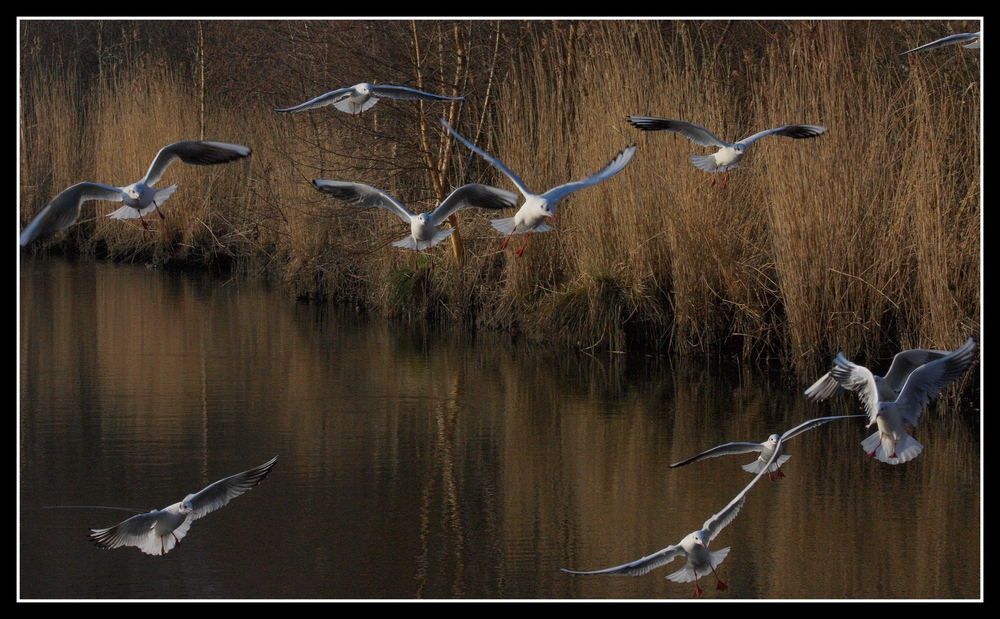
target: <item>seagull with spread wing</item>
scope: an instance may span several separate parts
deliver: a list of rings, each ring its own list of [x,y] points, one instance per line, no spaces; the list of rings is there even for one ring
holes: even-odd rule
[[[357,115],[369,109],[379,101],[379,97],[407,100],[444,101],[454,101],[463,100],[464,96],[449,96],[435,94],[408,87],[389,85],[376,85],[368,83],[360,83],[353,86],[343,88],[326,93],[308,101],[291,107],[276,109],[277,112],[299,112],[320,107],[331,105],[342,112]]]
[[[767,466],[763,467],[746,487],[720,511],[705,521],[701,528],[689,534],[678,543],[669,546],[655,553],[629,563],[597,571],[576,571],[560,568],[564,572],[581,575],[625,575],[638,576],[669,563],[678,557],[684,557],[685,563],[683,567],[665,578],[679,583],[695,581],[694,597],[700,598],[703,592],[698,585],[699,578],[710,573],[714,575],[717,581],[716,590],[724,590],[729,587],[719,579],[716,569],[723,561],[730,551],[729,547],[718,550],[710,550],[709,545],[722,529],[734,520],[745,501],[747,493],[756,483],[767,469],[776,459],[781,447],[780,436]]]
[[[525,198],[525,202],[513,217],[491,220],[493,227],[507,237],[501,246],[501,250],[506,249],[512,234],[526,234],[525,241],[517,251],[517,256],[522,256],[528,238],[532,232],[543,232],[553,229],[545,220],[556,218],[555,211],[556,205],[569,194],[589,186],[597,184],[617,174],[629,163],[636,150],[635,144],[626,148],[617,154],[605,168],[581,180],[567,183],[553,188],[541,194],[536,194],[529,190],[521,178],[507,167],[501,160],[490,155],[459,135],[442,117],[441,122],[447,130],[466,146],[490,163],[509,178]]]
[[[692,155],[691,160],[695,166],[707,172],[724,172],[722,187],[726,186],[730,169],[739,168],[738,162],[744,158],[746,149],[755,142],[767,136],[776,135],[799,139],[814,138],[826,132],[826,127],[802,124],[787,125],[758,132],[734,143],[725,142],[703,126],[689,122],[648,116],[630,115],[628,122],[639,129],[647,131],[658,131],[663,130],[677,133],[702,146],[719,148],[716,153],[708,155]],[[716,179],[713,175],[711,185],[715,184]]]
[[[143,178],[127,186],[117,187],[91,182],[80,182],[61,192],[39,212],[23,230],[20,239],[20,247],[26,247],[35,241],[66,229],[75,224],[79,219],[82,203],[89,200],[104,200],[125,203],[122,207],[107,216],[116,219],[127,219],[140,218],[144,228],[149,228],[141,216],[157,210],[177,188],[176,184],[159,190],[154,187],[171,163],[178,159],[190,165],[212,165],[225,163],[251,156],[252,150],[248,147],[230,143],[196,140],[186,140],[173,143],[160,149]]]
[[[517,205],[517,196],[512,192],[481,184],[467,184],[455,190],[431,213],[414,214],[401,203],[384,191],[359,183],[331,180],[316,179],[312,182],[318,190],[354,205],[384,208],[394,213],[405,223],[410,225],[411,235],[392,243],[396,247],[421,250],[435,246],[454,232],[456,228],[436,229],[451,215],[461,209],[470,206],[492,209],[508,208]]]
[[[264,464],[220,480],[193,494],[189,494],[181,501],[160,510],[155,510],[134,516],[112,527],[101,529],[92,529],[90,535],[96,546],[107,549],[117,548],[123,546],[133,546],[150,555],[163,555],[180,544],[180,540],[185,536],[194,520],[198,519],[228,504],[232,499],[241,495],[256,486],[268,476],[277,460],[276,456]]]
[[[891,401],[883,400],[871,370],[847,360],[841,352],[836,355],[831,373],[836,380],[850,390],[856,391],[867,412],[869,419],[868,427],[877,425],[877,431],[862,441],[862,447],[869,456],[891,465],[907,462],[917,457],[924,447],[905,430],[907,425],[915,427],[920,416],[930,401],[936,397],[942,389],[961,377],[971,366],[976,357],[977,343],[970,337],[961,347],[942,357],[922,365],[910,373],[897,397]]]
[[[776,459],[772,458],[779,445],[791,438],[818,426],[835,420],[867,416],[863,415],[854,415],[831,416],[818,418],[807,421],[780,435],[772,434],[768,439],[761,443],[745,442],[732,442],[717,446],[689,458],[669,465],[669,468],[681,467],[704,459],[726,455],[733,455],[747,453],[755,451],[760,453],[759,458],[741,467],[748,472],[756,474],[766,469],[770,479],[774,482],[775,475],[780,478],[785,476],[779,468],[792,456],[779,452]]]

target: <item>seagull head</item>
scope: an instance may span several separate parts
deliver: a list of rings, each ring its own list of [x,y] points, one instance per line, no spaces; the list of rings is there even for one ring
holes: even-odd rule
[[[185,501],[180,504],[180,512],[186,514],[197,515],[190,501]]]
[[[554,205],[547,200],[545,200],[541,205],[541,211],[544,216],[554,219],[556,218]]]
[[[697,546],[707,547],[707,542],[704,531],[699,530],[691,533],[683,540],[681,544],[686,550],[690,552]]]
[[[360,94],[365,95],[371,95],[371,89],[370,84],[366,83],[362,83],[355,86],[355,91]]]

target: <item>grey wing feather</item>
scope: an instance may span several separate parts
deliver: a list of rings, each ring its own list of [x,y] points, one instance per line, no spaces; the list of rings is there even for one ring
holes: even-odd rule
[[[706,128],[700,125],[684,121],[653,117],[632,115],[628,118],[629,123],[640,129],[649,131],[664,130],[677,133],[689,139],[702,146],[709,146],[724,147],[733,145],[722,140]]]
[[[737,142],[745,147],[762,138],[771,135],[778,135],[797,139],[814,138],[826,132],[826,128],[821,126],[811,125],[788,125],[770,129],[759,132]]]
[[[895,354],[889,370],[884,378],[887,383],[894,391],[899,392],[902,388],[910,374],[917,368],[929,362],[947,356],[950,351],[930,349],[912,349]]]
[[[610,575],[627,575],[636,576],[641,575],[670,562],[676,557],[685,553],[680,545],[671,545],[651,555],[623,565],[596,571],[576,571],[560,568],[564,572],[581,575],[603,574]]]
[[[429,216],[430,223],[434,226],[438,226],[454,213],[463,208],[469,206],[491,209],[499,209],[517,206],[518,196],[512,192],[481,184],[467,184],[453,191]]]
[[[225,163],[250,156],[252,152],[250,148],[242,145],[220,142],[197,140],[187,140],[174,143],[162,148],[154,159],[143,180],[148,185],[152,185],[159,181],[162,175],[170,164],[178,158],[185,163],[192,165],[212,165]]]
[[[761,452],[763,447],[760,443],[744,442],[733,442],[721,445],[712,448],[694,456],[678,462],[670,464],[668,468],[673,468],[683,466],[704,459],[726,455],[733,455],[747,453],[752,451]]]
[[[965,33],[946,36],[931,42],[906,51],[899,55],[905,55],[915,51],[928,50],[954,44],[963,43],[970,41],[974,42],[964,46],[968,48],[978,48],[978,41],[981,35],[981,32],[974,33]],[[976,47],[971,46],[976,45]]]
[[[478,154],[507,176],[514,183],[525,198],[531,198],[534,194],[527,187],[522,180],[499,159],[492,156],[474,145],[459,134],[442,118],[440,120],[444,127],[461,142],[471,150]]]
[[[345,97],[350,95],[353,90],[353,86],[332,91],[300,104],[286,108],[276,108],[276,112],[297,112],[333,104]]]
[[[568,194],[578,190],[601,182],[613,176],[622,170],[631,160],[636,150],[636,144],[622,150],[601,170],[581,180],[564,184],[551,189],[543,193],[542,197],[548,200],[551,204],[555,204]]]
[[[385,192],[373,187],[364,184],[332,180],[316,179],[312,182],[316,188],[322,192],[357,206],[377,207],[393,211],[405,224],[410,224],[414,214],[410,211],[400,202]]]
[[[71,227],[79,220],[82,202],[89,200],[103,200],[119,202],[123,200],[122,191],[118,188],[97,183],[87,182],[80,182],[62,191],[41,210],[29,223],[24,229],[20,237],[20,247],[27,247],[34,241]]]
[[[780,436],[783,442],[806,431],[834,420],[852,418],[866,417],[866,415],[860,414],[858,415],[850,415],[830,416],[812,419],[801,424],[792,429],[787,431]]]
[[[403,100],[463,100],[464,96],[451,96],[435,94],[408,87],[388,85],[373,85],[369,88],[373,95]]]
[[[197,493],[186,496],[184,502],[189,503],[196,513],[192,515],[193,520],[199,518],[226,505],[230,500],[243,494],[257,485],[266,478],[271,471],[277,459],[277,455],[267,462],[261,465],[215,482]]]
[[[90,537],[97,547],[109,549],[117,548],[121,546],[134,546],[141,545],[143,540],[149,535],[150,530],[159,518],[162,511],[155,510],[148,513],[136,515],[111,527],[100,529],[91,529]]]
[[[840,383],[832,376],[829,371],[804,391],[804,394],[808,400],[815,402],[823,401],[828,398],[841,389]]]
[[[902,419],[911,425],[915,426],[920,415],[930,400],[936,397],[941,390],[963,375],[970,368],[976,357],[977,343],[970,337],[963,346],[944,357],[920,366],[910,374],[894,404],[899,410]]]
[[[841,351],[834,359],[834,364],[830,374],[846,389],[857,392],[860,400],[864,406],[869,418],[869,426],[875,423],[879,408],[879,402],[878,391],[873,374],[868,368],[848,361]]]

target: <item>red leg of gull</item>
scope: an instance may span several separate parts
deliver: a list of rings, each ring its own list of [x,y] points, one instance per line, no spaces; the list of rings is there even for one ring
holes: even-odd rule
[[[877,446],[873,451],[868,454],[869,459],[874,457],[877,450]]]
[[[696,579],[696,583],[693,597],[697,598],[701,598],[703,592],[698,585]]]
[[[776,476],[777,478],[781,478],[785,477],[785,475],[779,468],[776,472]]]
[[[176,536],[176,535],[171,532],[171,535],[174,537],[176,545],[179,547],[180,543],[179,539]]]
[[[713,173],[712,179],[710,185],[710,187],[715,185],[717,180]]]
[[[144,230],[148,230],[149,229],[147,224],[144,219],[141,213],[140,214],[140,218],[142,226]]]
[[[727,169],[724,174],[723,179],[721,186],[724,188],[728,185],[727,184],[729,174],[729,170]]]
[[[510,240],[512,235],[516,232],[516,226],[512,229],[511,233],[507,236],[500,249],[503,250],[508,246]]]
[[[717,578],[717,590],[725,590],[729,586],[720,580],[713,566],[712,571],[713,575]]]
[[[163,539],[161,536],[161,556],[165,553],[163,541]]]
[[[768,470],[769,480],[773,482],[774,480],[775,479],[773,474],[769,471]]]
[[[518,257],[521,257],[525,248],[528,238],[529,236],[530,238],[531,231],[529,231],[525,236],[525,240],[524,244],[522,244],[521,248],[518,249],[516,253]]]

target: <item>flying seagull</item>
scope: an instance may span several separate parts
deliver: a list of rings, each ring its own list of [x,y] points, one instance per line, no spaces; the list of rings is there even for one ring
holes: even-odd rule
[[[698,585],[698,579],[711,573],[717,580],[716,590],[724,590],[729,587],[719,579],[716,569],[731,551],[729,547],[718,550],[710,550],[709,545],[722,529],[735,519],[746,498],[747,493],[774,462],[780,452],[781,442],[780,436],[778,442],[769,460],[746,487],[720,511],[705,521],[701,528],[689,534],[678,543],[669,546],[655,553],[629,563],[597,571],[576,571],[560,568],[564,572],[581,575],[625,575],[638,576],[671,562],[678,557],[685,557],[685,566],[665,578],[679,583],[695,581],[694,597],[700,598],[703,592]]]
[[[747,472],[756,474],[766,469],[770,479],[774,480],[775,475],[780,478],[785,476],[779,469],[791,456],[779,452],[776,460],[771,458],[779,444],[806,431],[834,420],[867,416],[862,414],[822,417],[807,421],[780,435],[772,434],[768,439],[761,443],[743,442],[733,442],[717,446],[689,458],[669,465],[669,469],[684,466],[700,460],[719,456],[740,454],[755,451],[760,453],[759,458],[741,467]],[[770,462],[770,466],[764,467]]]
[[[915,426],[925,407],[941,390],[963,375],[975,360],[978,344],[970,337],[962,346],[949,354],[920,366],[909,375],[895,400],[887,401],[881,398],[877,384],[871,371],[864,367],[850,362],[840,352],[835,358],[831,373],[836,380],[852,391],[856,391],[867,412],[869,419],[868,427],[877,425],[878,430],[862,441],[862,447],[868,455],[882,462],[893,465],[907,462],[917,457],[924,447],[906,431],[906,425]]]
[[[181,501],[160,510],[155,510],[134,516],[112,527],[101,529],[92,529],[90,535],[96,546],[107,549],[117,548],[121,546],[133,546],[150,555],[163,555],[180,544],[180,540],[185,536],[193,521],[228,504],[232,499],[243,494],[257,485],[268,476],[277,460],[276,456],[264,464],[220,480],[193,494],[189,494]]]
[[[726,142],[704,127],[693,123],[656,117],[631,115],[627,122],[642,130],[649,131],[665,130],[680,134],[702,146],[720,148],[716,153],[709,155],[692,155],[691,160],[695,166],[707,172],[725,172],[721,186],[726,187],[729,170],[739,168],[738,162],[742,160],[748,147],[759,139],[771,135],[777,135],[797,139],[814,138],[826,132],[826,127],[800,124],[788,125],[761,131],[735,143]],[[714,175],[711,184],[716,184]]]
[[[164,147],[159,151],[143,178],[125,187],[117,187],[91,182],[78,183],[62,191],[37,214],[23,230],[20,239],[20,247],[26,247],[35,241],[70,227],[79,220],[82,202],[90,200],[104,200],[125,203],[122,207],[107,216],[112,218],[123,219],[141,218],[143,227],[148,228],[142,216],[156,210],[178,188],[176,184],[163,189],[153,188],[175,158],[192,165],[212,165],[224,163],[251,156],[251,148],[241,145],[211,141],[187,140],[176,142]]]
[[[526,234],[525,241],[516,253],[520,257],[523,253],[528,237],[533,231],[544,232],[553,228],[545,222],[546,218],[556,219],[555,208],[558,202],[571,193],[586,187],[597,184],[617,174],[628,164],[635,152],[637,146],[633,145],[619,152],[604,169],[581,180],[567,183],[551,189],[539,195],[530,191],[522,180],[499,159],[492,156],[477,147],[460,135],[442,118],[441,122],[456,138],[507,176],[517,187],[525,198],[525,202],[513,217],[491,220],[493,227],[507,237],[501,246],[501,250],[506,248],[512,235],[522,233]]]
[[[332,180],[317,179],[312,182],[317,189],[336,198],[358,206],[379,207],[393,212],[405,223],[410,226],[411,235],[392,243],[394,246],[418,251],[435,246],[454,232],[455,228],[437,229],[448,217],[457,211],[468,206],[497,209],[515,206],[517,202],[517,196],[512,192],[480,184],[467,184],[453,191],[434,211],[417,215],[408,210],[403,204],[384,191],[364,184]]]
[[[369,109],[379,101],[379,97],[406,100],[451,101],[464,100],[463,96],[449,96],[435,94],[403,86],[385,85],[375,85],[368,83],[360,83],[353,86],[332,91],[300,104],[291,107],[276,109],[277,112],[298,112],[329,105],[333,105],[339,110],[353,115],[357,115]]]

